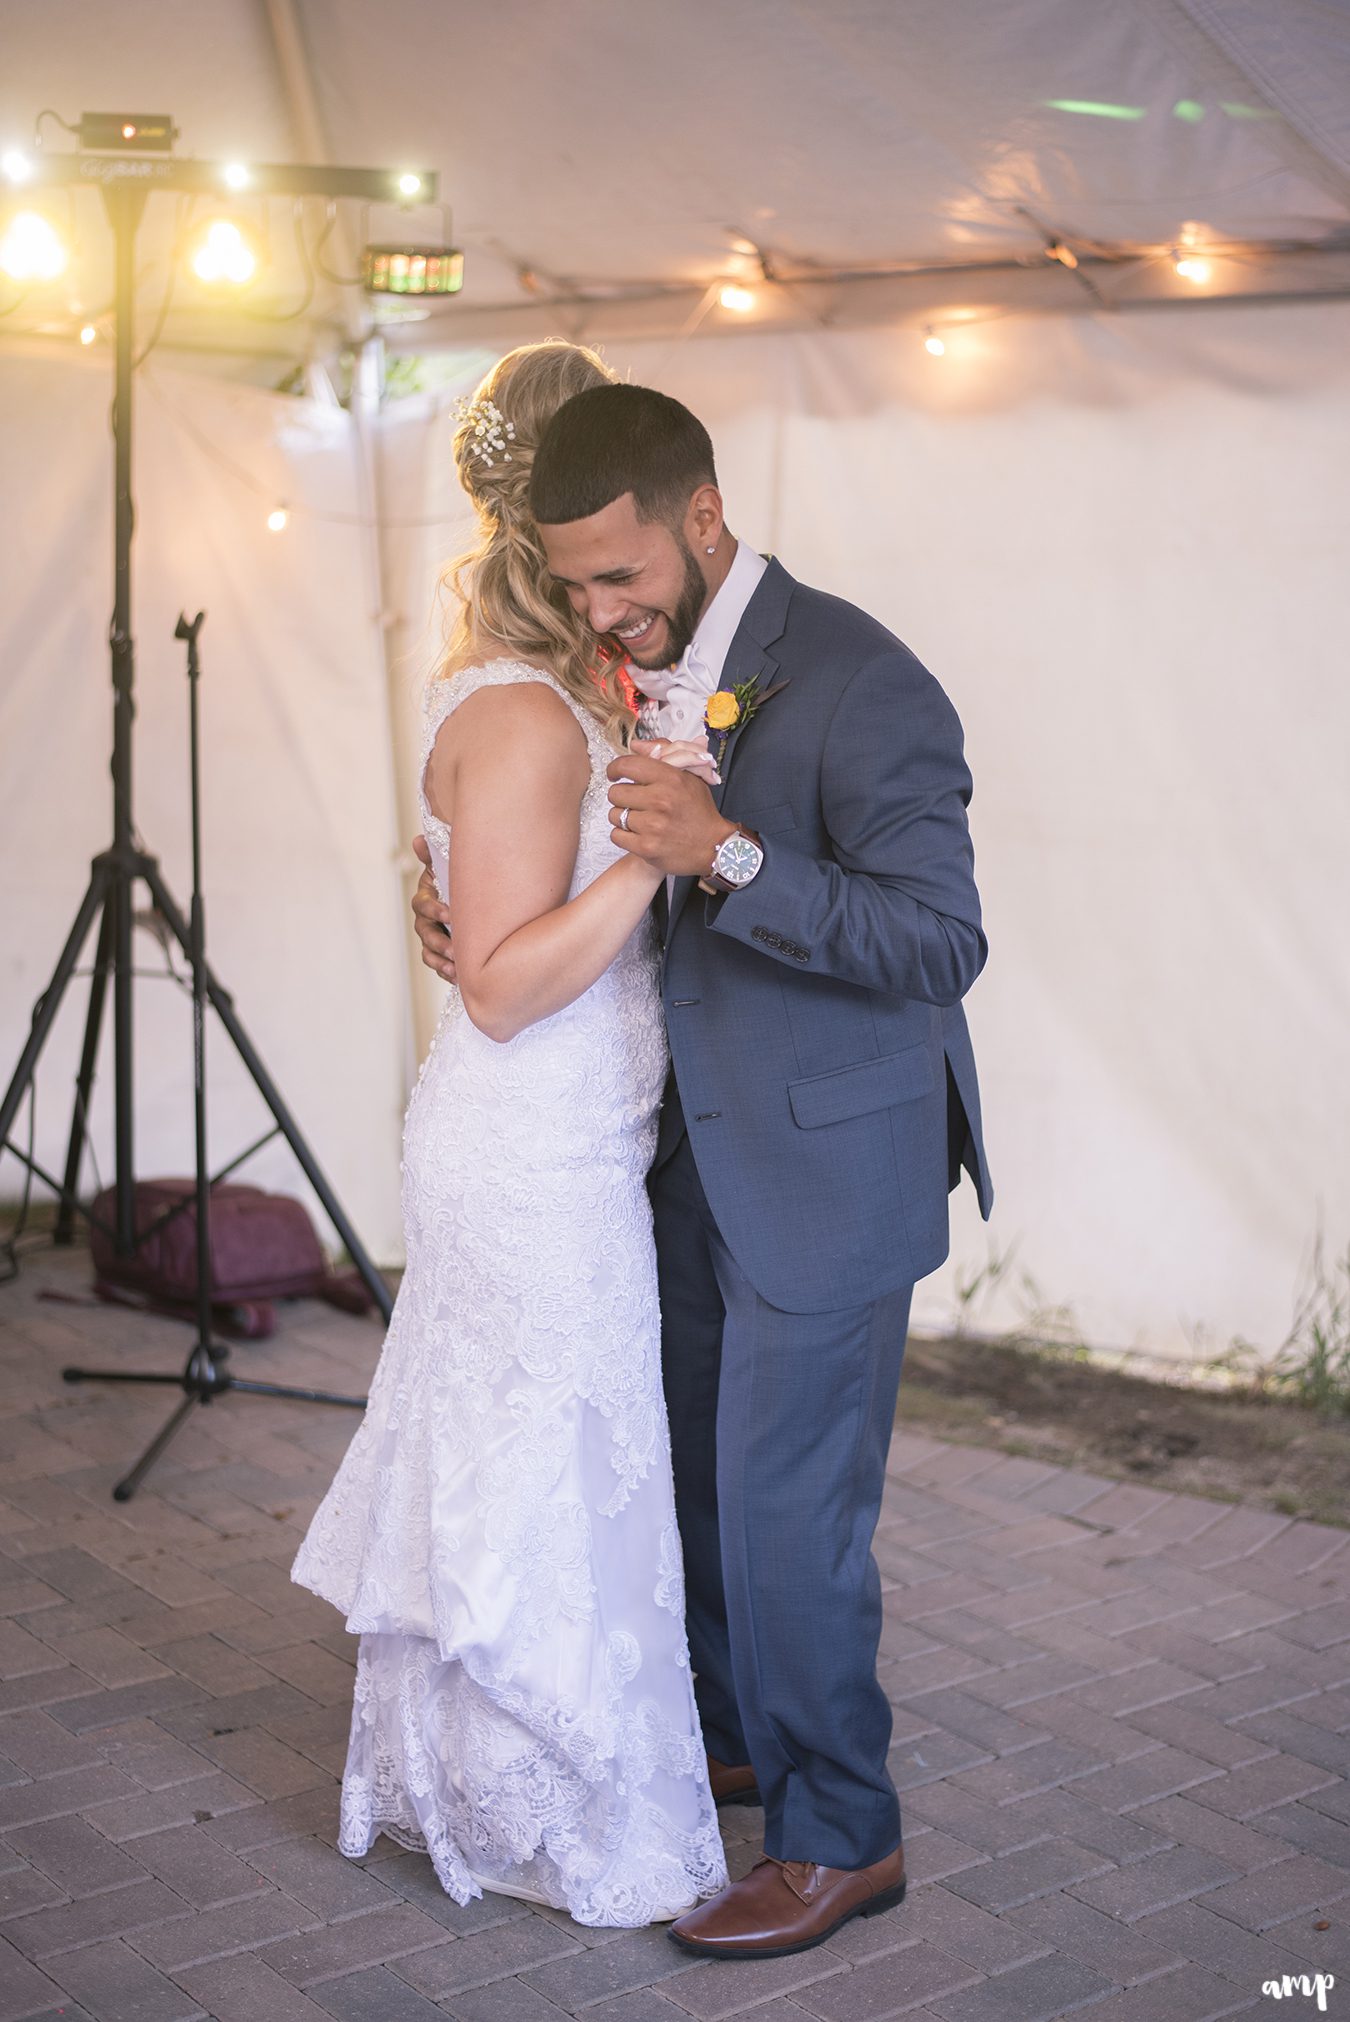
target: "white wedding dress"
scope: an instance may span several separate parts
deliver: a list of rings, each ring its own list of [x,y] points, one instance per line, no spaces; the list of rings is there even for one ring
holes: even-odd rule
[[[338,1845],[362,1856],[380,1833],[429,1854],[442,1885],[461,1904],[489,1888],[552,1904],[586,1925],[644,1926],[720,1889],[727,1879],[692,1688],[660,1366],[655,1259],[645,1180],[667,1066],[656,950],[646,921],[607,972],[575,1003],[499,1045],[474,1027],[452,989],[406,1116],[403,1173],[407,1266],[363,1421],[293,1565],[293,1579],[341,1608],[360,1644]],[[423,762],[447,713],[480,687],[543,681],[565,699],[585,731],[592,764],[571,896],[613,862],[605,768],[612,756],[595,724],[547,674],[501,660],[433,684],[426,713]],[[439,890],[446,896],[449,833],[421,800]]]

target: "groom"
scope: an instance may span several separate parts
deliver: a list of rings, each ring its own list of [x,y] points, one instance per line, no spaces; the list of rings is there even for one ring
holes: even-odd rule
[[[935,680],[880,624],[756,555],[726,529],[708,433],[680,403],[644,387],[610,384],[572,398],[551,422],[532,466],[531,505],[554,577],[590,628],[620,645],[648,696],[642,726],[658,739],[709,736],[723,780],[718,789],[658,761],[641,741],[610,767],[613,840],[666,873],[664,1001],[673,1064],[650,1183],[660,1272],[662,1347],[698,1703],[717,1798],[764,1803],[766,1859],[671,1927],[677,1942],[704,1956],[769,1957],[821,1943],[850,1918],[898,1903],[905,1889],[898,1800],[885,1766],[892,1716],[874,1669],[881,1623],[880,1575],[871,1556],[913,1285],[947,1254],[947,1196],[965,1165],[990,1209],[973,1057],[960,1003],[986,959],[965,811],[971,789],[957,717]],[[443,969],[445,913],[425,881],[416,905],[426,961]]]

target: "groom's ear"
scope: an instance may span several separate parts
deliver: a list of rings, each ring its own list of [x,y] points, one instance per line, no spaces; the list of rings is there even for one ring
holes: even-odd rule
[[[703,483],[693,494],[687,509],[683,531],[688,544],[696,555],[700,555],[717,545],[724,527],[723,501],[719,490],[711,483]]]

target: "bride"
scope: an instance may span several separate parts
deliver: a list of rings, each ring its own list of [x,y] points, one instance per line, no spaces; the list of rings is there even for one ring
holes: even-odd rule
[[[674,1917],[727,1880],[684,1640],[682,1573],[660,1373],[655,1257],[645,1184],[667,1064],[650,906],[662,876],[611,843],[605,770],[633,723],[621,694],[594,673],[595,646],[552,585],[526,503],[533,448],[561,403],[612,376],[593,353],[559,341],[521,348],[498,362],[464,413],[453,442],[459,474],[480,518],[480,542],[450,574],[462,607],[426,712],[420,812],[440,890],[453,912],[458,974],[407,1112],[402,1173],[408,1264],[363,1421],[297,1556],[292,1577],[342,1610],[360,1643],[338,1845],[360,1857],[380,1834],[429,1854],[444,1890],[463,1904],[486,1889],[562,1908],[584,1925],[637,1926]],[[672,748],[673,763],[708,763],[689,746]]]

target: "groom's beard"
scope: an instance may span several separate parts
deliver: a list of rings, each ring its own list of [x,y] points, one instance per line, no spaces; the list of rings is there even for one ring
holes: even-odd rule
[[[631,653],[620,639],[614,642],[638,669],[655,669],[673,666],[683,657],[698,625],[708,596],[707,585],[693,551],[681,537],[680,544],[684,555],[685,571],[684,584],[673,612],[663,614],[666,620],[666,637],[657,652]]]

